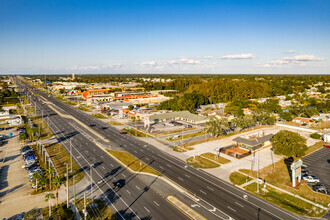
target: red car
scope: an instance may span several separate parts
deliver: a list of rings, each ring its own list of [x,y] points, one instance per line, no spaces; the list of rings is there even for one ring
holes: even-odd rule
[[[330,148],[330,145],[324,145],[325,148]]]
[[[121,135],[128,133],[126,132],[120,132],[120,134],[123,134]]]

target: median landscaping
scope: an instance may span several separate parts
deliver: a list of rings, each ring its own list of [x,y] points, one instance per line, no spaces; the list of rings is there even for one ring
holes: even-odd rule
[[[88,215],[88,219],[109,220],[115,220],[117,219],[113,212],[111,210],[107,205],[107,204],[100,200],[96,199],[92,200],[93,199],[86,198],[86,207]],[[84,199],[78,199],[76,202],[76,206],[79,211],[81,216],[83,216],[84,203]],[[94,206],[92,209],[91,205],[93,201],[94,204],[92,206]]]
[[[160,173],[149,166],[132,155],[126,152],[122,151],[108,150],[107,148],[107,150],[110,154],[116,158],[132,170],[136,172],[141,172],[153,174],[158,176],[161,175]]]
[[[95,114],[91,114],[91,116],[92,116],[99,119],[107,119],[109,118],[101,113],[97,113]]]
[[[122,131],[127,133],[128,134],[133,135],[131,136],[144,137],[150,137],[150,136],[140,131],[133,128],[129,129],[125,128],[120,131]]]
[[[212,153],[203,153],[205,154],[201,154],[201,156],[205,157],[213,161],[223,164],[229,163],[231,161],[225,158],[220,156],[219,157],[216,155]]]

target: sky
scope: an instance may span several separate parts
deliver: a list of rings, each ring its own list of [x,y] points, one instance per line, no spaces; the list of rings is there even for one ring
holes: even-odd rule
[[[330,0],[189,0],[27,0],[0,0],[0,74],[59,74],[82,73],[86,74],[127,73],[166,73],[185,74],[189,73],[200,74],[206,73],[225,74],[330,74]]]

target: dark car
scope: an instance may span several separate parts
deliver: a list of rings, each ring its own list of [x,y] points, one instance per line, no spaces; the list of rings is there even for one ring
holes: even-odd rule
[[[17,127],[17,131],[21,130],[25,130],[27,128],[23,127]]]
[[[304,173],[308,174],[309,172],[308,168],[306,167],[301,167],[301,172]]]
[[[100,126],[101,129],[107,129],[107,127],[105,126]]]
[[[25,146],[21,148],[20,151],[22,153],[31,149],[31,147],[29,146]]]
[[[324,185],[320,184],[317,184],[312,186],[313,190],[318,192],[322,192],[326,194],[328,194],[328,190],[327,189]]]
[[[113,184],[115,189],[120,188],[121,188],[125,185],[126,181],[123,179],[119,179],[121,180],[114,181]]]
[[[0,146],[1,146],[5,143],[3,141],[0,141]]]
[[[91,127],[97,126],[94,124],[89,124],[90,128]]]
[[[6,139],[6,135],[0,135],[0,140],[5,140]]]

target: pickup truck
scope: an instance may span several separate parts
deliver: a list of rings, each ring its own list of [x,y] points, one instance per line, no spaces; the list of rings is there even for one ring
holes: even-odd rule
[[[304,180],[309,183],[318,183],[320,181],[319,178],[313,176],[307,175],[309,176],[304,176],[303,179]]]

